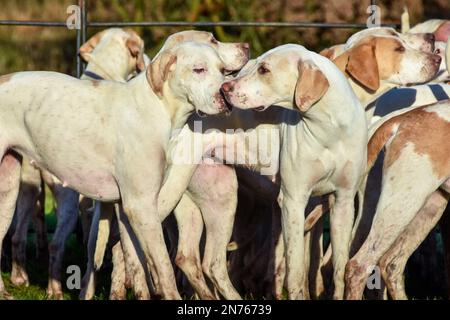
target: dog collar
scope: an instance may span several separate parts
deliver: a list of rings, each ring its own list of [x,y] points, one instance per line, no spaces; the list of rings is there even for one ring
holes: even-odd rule
[[[89,71],[85,71],[84,74],[84,75],[89,77],[95,80],[105,80],[104,78],[93,72]]]

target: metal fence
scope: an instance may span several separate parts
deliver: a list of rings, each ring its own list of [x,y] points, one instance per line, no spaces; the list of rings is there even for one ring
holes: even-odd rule
[[[78,54],[78,50],[83,43],[86,42],[88,28],[130,27],[213,27],[217,26],[228,27],[266,27],[289,28],[344,28],[365,29],[368,25],[361,23],[331,23],[309,22],[253,22],[231,21],[207,22],[168,21],[161,22],[157,21],[127,22],[97,22],[88,20],[87,0],[78,0],[78,5],[80,9],[80,27],[77,31],[76,43],[77,71],[77,77],[80,77],[84,69],[84,64],[81,58]],[[0,20],[0,26],[29,26],[52,27],[67,27],[67,23],[58,21],[37,21],[15,20]],[[393,27],[395,28],[399,26],[398,24],[381,24],[381,26]],[[370,0],[368,5],[376,5],[376,0]]]

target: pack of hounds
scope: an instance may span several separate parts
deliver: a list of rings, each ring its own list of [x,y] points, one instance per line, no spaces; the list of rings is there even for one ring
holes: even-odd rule
[[[346,299],[379,298],[406,299],[404,273],[407,260],[439,222],[446,251],[450,252],[450,227],[444,215],[450,196],[450,20],[429,20],[401,33],[386,27],[369,28],[353,34],[348,41],[317,53],[297,44],[283,44],[251,60],[248,43],[221,43],[209,32],[188,30],[172,34],[152,60],[144,54],[144,42],[133,30],[112,28],[96,34],[78,50],[88,65],[81,79],[54,72],[21,72],[0,76],[0,242],[11,236],[12,252],[11,282],[16,285],[29,285],[26,267],[26,241],[30,219],[36,232],[37,254],[49,253],[48,297],[63,299],[63,260],[66,241],[80,220],[88,258],[79,299],[94,298],[97,274],[111,255],[112,265],[110,299],[124,299],[131,289],[136,299],[196,297],[200,299],[240,299],[247,296],[281,299]],[[44,185],[49,186],[57,205],[57,226],[51,242],[47,243],[44,209]],[[377,266],[384,282],[380,291],[370,293],[366,281]],[[0,297],[13,298],[7,291],[0,276]],[[330,243],[324,241],[324,221],[329,221]],[[450,253],[446,253],[446,269],[450,275]],[[190,161],[179,161],[181,156],[189,155]],[[193,130],[200,121],[202,130]]]

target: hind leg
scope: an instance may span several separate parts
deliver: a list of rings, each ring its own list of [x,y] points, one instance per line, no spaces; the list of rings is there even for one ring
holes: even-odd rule
[[[61,272],[66,242],[70,235],[75,229],[78,219],[78,209],[79,195],[76,191],[57,185],[54,194],[57,201],[57,226],[52,240],[49,246],[49,280],[47,292],[49,296],[58,299],[63,299],[63,293],[61,281]]]
[[[232,284],[228,274],[226,257],[227,247],[233,231],[233,226],[237,203],[237,181],[234,169],[222,165],[217,166],[205,166],[202,175],[198,180],[195,188],[190,187],[189,191],[192,193],[196,203],[200,207],[204,220],[206,228],[206,238],[205,251],[202,265],[203,269],[220,293],[227,299],[242,299]],[[208,186],[208,183],[202,184],[203,179],[207,179],[209,183],[213,183],[214,187]]]
[[[32,215],[32,221],[33,227],[35,231],[36,237],[36,258],[42,261],[48,261],[48,242],[46,226],[45,221],[45,187],[42,181],[38,199],[36,205],[35,209]]]
[[[378,263],[380,259],[405,229],[425,203],[430,195],[437,189],[442,182],[436,177],[427,162],[404,149],[401,156],[388,168],[383,176],[384,183],[377,208],[372,227],[366,240],[354,257],[348,263],[346,267],[346,299],[361,299],[368,275]],[[410,181],[421,181],[411,188]]]
[[[384,256],[380,259],[380,266],[382,275],[392,299],[407,299],[404,282],[404,271],[409,258],[423,241],[432,229],[436,226],[444,211],[449,199],[449,195],[439,191],[435,191],[429,198],[423,208],[417,214],[402,234],[397,239],[394,244]]]
[[[9,228],[14,214],[20,183],[21,161],[21,157],[15,153],[9,152],[4,155],[0,165],[0,253],[3,240]],[[2,278],[0,277],[0,299],[9,298],[9,294],[6,292]],[[0,261],[1,259],[1,253],[0,255]]]
[[[189,282],[201,299],[206,300],[204,299],[210,300],[215,298],[207,286],[202,269],[201,264],[200,252],[199,247],[203,229],[203,222],[201,212],[192,200],[185,193],[175,210],[179,234],[178,248],[176,258],[176,263],[187,277]]]
[[[30,164],[28,159],[24,158],[23,161],[21,175],[21,183],[16,208],[16,217],[17,221],[15,230],[12,239],[12,264],[11,281],[16,285],[29,285],[28,275],[26,269],[26,249],[29,226],[30,219],[37,207],[36,207],[41,190],[41,182],[40,171],[35,168]]]

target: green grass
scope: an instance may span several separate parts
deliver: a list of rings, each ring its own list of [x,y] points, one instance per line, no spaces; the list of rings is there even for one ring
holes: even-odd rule
[[[8,292],[13,295],[14,299],[21,300],[44,300],[49,299],[46,293],[48,278],[48,258],[40,261],[36,258],[34,242],[35,243],[34,233],[30,232],[28,237],[27,246],[27,268],[30,284],[28,287],[22,286],[16,286],[10,282],[10,272],[11,266],[9,260],[6,264],[7,266],[1,274]],[[79,243],[75,234],[72,234],[67,243],[64,258],[62,271],[64,298],[66,300],[78,299],[79,290],[68,290],[65,284],[67,279],[66,268],[70,265],[78,265],[84,274],[87,261],[84,246]],[[111,270],[110,266],[105,266],[98,274],[96,295],[94,299],[101,300],[107,299],[109,295],[109,286]],[[46,224],[49,235],[49,241],[51,240],[52,234],[56,227],[56,218],[54,201],[51,193],[47,188],[45,205],[46,219]]]

